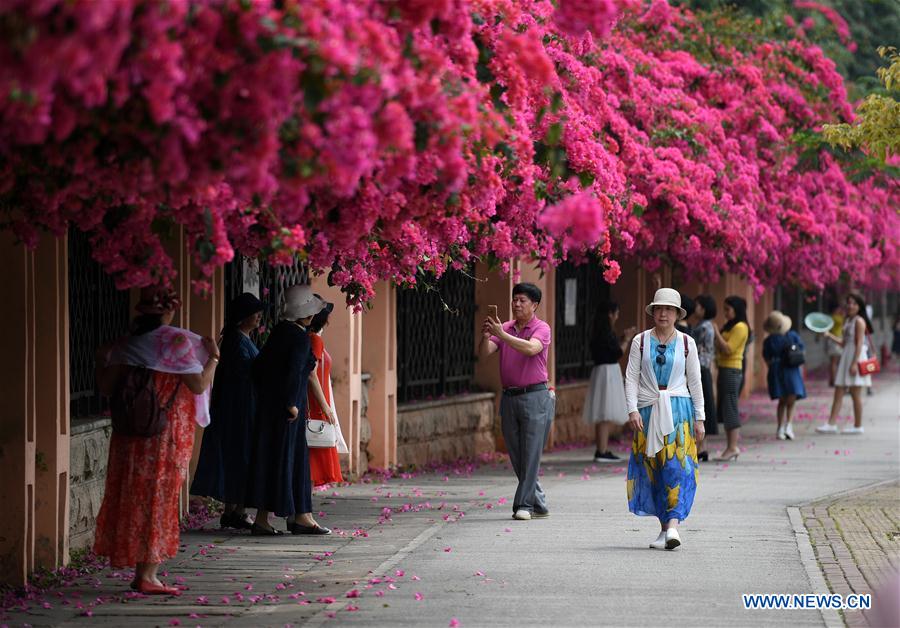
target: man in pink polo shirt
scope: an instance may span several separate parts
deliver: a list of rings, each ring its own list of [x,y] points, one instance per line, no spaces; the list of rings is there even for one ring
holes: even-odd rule
[[[538,481],[541,457],[555,411],[555,397],[548,388],[547,356],[551,338],[551,330],[547,323],[537,318],[536,311],[541,300],[541,290],[532,283],[519,283],[512,289],[512,321],[503,324],[498,318],[488,317],[483,324],[478,355],[485,357],[499,351],[500,359],[500,373],[503,390],[500,409],[502,431],[512,466],[518,479],[518,485],[513,503],[513,518],[520,521],[549,516],[546,497]]]

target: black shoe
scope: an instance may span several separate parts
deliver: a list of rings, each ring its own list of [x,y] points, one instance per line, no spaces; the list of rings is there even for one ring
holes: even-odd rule
[[[231,527],[244,530],[252,530],[255,522],[245,513],[232,513],[231,520]]]
[[[251,527],[251,535],[256,536],[279,536],[285,534],[281,531],[273,528],[267,528],[259,526],[254,523]]]
[[[703,451],[698,453],[698,461],[707,462],[708,462],[709,458],[709,456],[708,451]]]
[[[289,521],[287,523],[288,530],[293,534],[298,535],[329,535],[333,532],[329,528],[317,525],[313,526],[309,526]]]
[[[532,513],[532,519],[546,518],[550,516],[549,510],[542,510],[535,508]]]
[[[599,451],[595,453],[594,460],[596,462],[618,462],[622,460],[610,451],[608,451],[601,453]]]
[[[254,522],[249,517],[246,513],[240,513],[231,512],[227,513],[223,513],[220,518],[220,528],[231,528],[245,530],[251,530]]]

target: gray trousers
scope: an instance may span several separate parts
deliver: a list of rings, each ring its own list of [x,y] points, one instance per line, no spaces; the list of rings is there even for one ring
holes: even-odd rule
[[[705,419],[704,427],[707,435],[718,435],[717,408],[715,400],[712,374],[710,368],[701,367],[700,371],[701,375],[701,384],[704,397]]]
[[[538,481],[538,476],[542,452],[548,437],[555,411],[556,402],[549,390],[541,390],[514,396],[503,394],[500,408],[502,432],[514,471],[518,480],[518,484],[513,503],[513,512],[522,509],[531,512],[549,512],[545,495]]]
[[[741,427],[738,405],[738,401],[742,384],[743,376],[740,369],[721,367],[718,370],[717,395],[717,418],[724,424],[726,431]]]

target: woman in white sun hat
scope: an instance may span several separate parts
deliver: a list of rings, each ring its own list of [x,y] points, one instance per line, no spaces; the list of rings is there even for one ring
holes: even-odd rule
[[[672,550],[682,544],[676,526],[689,515],[696,490],[698,476],[697,441],[703,441],[705,413],[697,347],[693,339],[675,328],[675,322],[686,316],[678,291],[661,287],[645,311],[653,317],[654,327],[636,336],[631,344],[625,382],[629,424],[635,434],[628,468],[627,491],[629,510],[639,516],[652,516],[659,519],[661,530],[657,539],[650,544],[651,548]]]
[[[768,335],[763,344],[763,357],[768,366],[767,385],[770,399],[778,401],[776,412],[777,420],[776,436],[778,440],[795,440],[792,423],[796,401],[806,398],[806,391],[800,364],[794,362],[797,358],[797,354],[804,352],[804,345],[799,335],[791,329],[793,321],[779,310],[773,310],[763,324],[763,329]]]
[[[282,534],[269,524],[269,514],[273,512],[280,517],[286,517],[288,531],[294,534],[327,535],[331,531],[316,522],[312,515],[312,494],[308,450],[305,434],[308,411],[307,394],[308,380],[317,363],[312,353],[307,327],[314,316],[327,306],[306,284],[287,288],[281,320],[273,330],[252,366],[258,399],[254,439],[248,478],[247,504],[257,508],[257,515],[251,533],[255,535],[274,536]]]

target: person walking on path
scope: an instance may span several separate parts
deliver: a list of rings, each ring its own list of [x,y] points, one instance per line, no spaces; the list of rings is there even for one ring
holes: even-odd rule
[[[792,325],[791,319],[776,309],[768,317],[764,323],[764,330],[768,335],[763,344],[763,357],[768,366],[767,382],[770,399],[778,400],[777,411],[777,427],[776,436],[778,440],[794,440],[792,421],[796,401],[807,396],[800,365],[792,365],[792,352],[803,352],[805,348],[799,334],[791,329]]]
[[[171,325],[180,302],[174,291],[157,286],[143,289],[129,336],[113,344],[102,347],[97,351],[97,383],[101,394],[112,397],[113,432],[110,442],[105,490],[96,525],[94,553],[108,557],[113,568],[136,567],[131,588],[143,594],[178,595],[178,587],[166,585],[156,576],[161,563],[176,556],[179,549],[179,491],[187,476],[192,452],[196,424],[204,426],[209,423],[209,390],[220,357],[216,342]]]
[[[682,544],[676,527],[690,515],[699,476],[696,444],[704,439],[704,403],[696,343],[693,338],[675,329],[675,321],[686,316],[679,293],[672,289],[660,288],[645,311],[654,319],[654,327],[636,336],[631,344],[625,382],[629,424],[634,433],[626,486],[629,511],[639,516],[652,516],[658,518],[661,531],[650,548],[673,550]]]
[[[830,387],[834,387],[837,373],[837,368],[842,352],[842,348],[840,343],[830,338],[826,338],[826,353],[829,359],[829,378],[828,382]],[[834,324],[830,331],[835,337],[840,338],[843,336],[843,327],[845,319],[844,312],[844,308],[835,299],[829,308],[830,315]]]
[[[696,320],[693,314],[696,308],[695,300],[684,294],[679,292],[683,309],[688,313],[687,317],[676,321],[675,328],[679,331],[686,334],[691,337],[694,337],[694,324]]]
[[[224,528],[251,529],[253,523],[246,514],[244,506],[256,406],[255,390],[251,375],[252,364],[260,351],[249,336],[259,326],[263,305],[257,297],[250,293],[243,293],[235,298],[228,306],[225,326],[220,343],[221,364],[216,373],[211,396],[211,424],[204,430],[198,463],[190,491],[194,495],[211,497],[225,503],[219,524]]]
[[[826,424],[816,427],[818,433],[837,433],[836,421],[842,405],[845,389],[848,388],[853,402],[854,426],[845,428],[841,431],[846,434],[862,434],[864,430],[862,424],[862,387],[870,387],[872,383],[871,375],[862,375],[859,370],[859,362],[867,359],[872,356],[867,336],[874,331],[866,311],[866,305],[862,296],[857,294],[849,294],[845,304],[847,317],[844,323],[842,339],[826,331],[826,337],[838,343],[843,348],[836,374],[834,396],[829,420]]]
[[[286,290],[284,307],[281,320],[275,327],[254,363],[253,376],[257,391],[257,410],[253,448],[248,480],[247,504],[258,508],[251,534],[266,536],[281,535],[268,522],[269,513],[273,512],[280,517],[288,517],[288,530],[295,534],[330,534],[330,530],[317,524],[312,515],[312,488],[306,439],[307,397],[307,381],[316,364],[313,356],[307,327],[314,315],[325,307],[325,303],[314,295],[309,285],[296,285]]]
[[[750,330],[746,314],[747,303],[742,297],[730,296],[724,300],[724,313],[727,322],[720,331],[715,328],[716,360],[718,370],[717,393],[717,417],[724,425],[727,437],[727,447],[716,460],[721,461],[737,460],[740,451],[738,445],[740,425],[738,402],[743,382],[743,365],[746,348],[750,335]]]
[[[533,517],[545,517],[549,515],[547,500],[538,480],[542,452],[547,439],[555,412],[556,398],[548,388],[547,356],[551,338],[550,326],[535,315],[542,297],[540,289],[532,283],[518,283],[512,290],[512,320],[503,324],[496,316],[488,316],[484,322],[478,353],[482,358],[499,351],[501,381],[503,388],[500,410],[502,432],[518,484],[513,503],[513,519],[529,520]]]
[[[338,448],[342,444],[346,454],[346,448],[334,408],[332,387],[330,383],[332,359],[326,348],[321,334],[327,326],[330,315],[334,307],[333,303],[326,303],[325,308],[314,316],[309,326],[309,333],[312,353],[317,362],[314,375],[309,378],[308,390],[309,418],[318,421],[326,421],[334,425],[338,441],[331,447],[309,447],[310,473],[313,486],[342,482],[343,478],[341,471]]]
[[[894,317],[892,328],[892,340],[891,353],[898,358],[900,358],[900,310],[898,310]]]
[[[583,409],[583,419],[586,423],[595,425],[596,450],[594,457],[594,462],[617,462],[621,459],[610,451],[608,445],[610,429],[614,425],[623,425],[627,420],[627,413],[624,390],[624,382],[619,361],[635,334],[636,328],[629,328],[623,337],[617,337],[613,329],[619,316],[619,305],[612,301],[606,301],[599,305],[595,314],[594,327],[591,340],[591,350],[594,364]]]
[[[712,371],[712,367],[715,356],[715,330],[712,321],[716,316],[717,312],[715,300],[709,295],[698,295],[694,301],[694,310],[689,316],[689,323],[693,329],[693,337],[697,346],[697,354],[700,365],[701,381],[704,400],[705,414],[704,426],[706,435],[718,435],[718,429]],[[706,438],[698,444],[698,461],[709,461]]]

